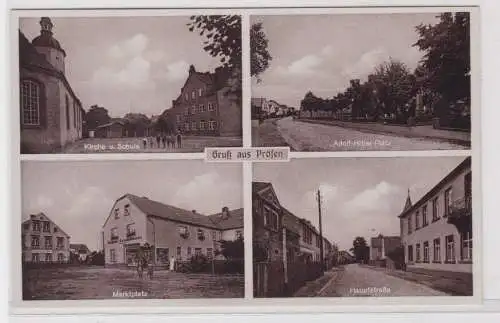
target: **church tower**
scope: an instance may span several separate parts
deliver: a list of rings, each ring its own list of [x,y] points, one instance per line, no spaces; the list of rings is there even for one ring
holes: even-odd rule
[[[38,52],[44,55],[47,61],[52,65],[59,71],[64,74],[65,72],[65,61],[66,53],[62,48],[60,44],[53,36],[52,28],[54,26],[49,17],[42,17],[40,21],[41,30],[40,35],[33,39],[32,43]]]
[[[410,196],[410,191],[408,188],[408,193],[407,198],[405,203],[404,208],[402,213],[406,211],[407,210],[412,207],[412,204]]]

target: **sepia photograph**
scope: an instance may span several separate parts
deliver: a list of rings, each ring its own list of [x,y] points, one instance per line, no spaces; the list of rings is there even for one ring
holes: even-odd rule
[[[241,50],[241,16],[159,16],[101,17],[19,17],[19,70],[20,146],[21,154],[125,152],[203,152],[205,147],[233,147],[242,145]]]
[[[51,161],[27,161],[22,163],[22,225],[21,243],[22,261],[22,300],[67,300],[144,298],[150,299],[239,298],[244,297],[244,271],[242,169],[240,165],[215,165],[196,160],[144,161],[73,161],[69,162]]]
[[[390,297],[413,296],[473,296],[472,182],[471,157],[394,157],[390,158],[364,157],[358,158],[344,157],[338,158],[297,159],[287,163],[255,164],[252,191],[254,297]]]
[[[470,12],[420,12],[416,13],[365,13],[302,15],[252,15],[250,32],[252,89],[251,94],[252,146],[288,146],[295,151],[357,151],[402,150],[454,150],[471,149],[471,79],[470,56],[471,40],[475,40],[470,29]]]

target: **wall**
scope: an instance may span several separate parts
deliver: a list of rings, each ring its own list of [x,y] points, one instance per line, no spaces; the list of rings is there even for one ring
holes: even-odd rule
[[[241,227],[241,228],[222,231],[222,240],[227,240],[229,241],[236,240],[236,232],[239,231],[240,231],[242,236],[243,236],[243,227]]]
[[[35,47],[37,51],[38,52],[44,55],[47,61],[51,63],[51,65],[55,67],[56,69],[64,74],[65,72],[65,59],[64,54],[60,51],[50,47],[39,46]]]
[[[212,236],[212,232],[217,230],[200,227],[188,224],[180,223],[154,217],[150,217],[154,225],[148,221],[147,224],[147,239],[151,244],[155,244],[157,248],[169,248],[169,258],[175,256],[177,260],[177,247],[181,247],[181,260],[187,260],[188,256],[187,252],[188,247],[191,247],[191,255],[195,254],[195,248],[201,248],[204,255],[207,255],[207,248],[211,248],[214,249],[215,245]],[[185,238],[181,237],[179,230],[179,226],[187,226],[189,233],[189,237]],[[199,240],[197,234],[197,229],[202,229],[205,234],[205,240]],[[153,237],[154,236],[155,240],[153,243]]]
[[[217,100],[217,96],[214,94],[207,93],[207,86],[200,78],[197,73],[196,73],[189,76],[184,87],[181,92],[181,96],[176,106],[174,107],[175,115],[174,119],[176,123],[176,129],[180,128],[183,133],[188,134],[196,135],[215,136],[219,135],[219,123],[218,116],[219,104]],[[217,127],[213,130],[208,130],[208,122],[210,119],[217,121]],[[207,122],[205,130],[200,130],[200,122],[203,120]],[[208,111],[208,104],[210,103],[214,105],[213,111]],[[196,122],[196,130],[192,130],[192,123]],[[189,130],[186,130],[184,124],[189,122]],[[204,105],[204,112],[200,112],[200,105]],[[202,96],[199,96],[199,89],[203,89]],[[177,122],[177,115],[181,115],[181,120]],[[189,108],[189,114],[185,115],[186,108]],[[192,98],[192,92],[195,91],[195,99]],[[196,108],[193,114],[193,105]],[[186,94],[188,95],[188,99],[186,100]]]
[[[58,254],[63,254],[64,258],[64,261],[69,261],[70,253],[69,247],[70,245],[70,237],[65,234],[60,228],[46,217],[42,215],[36,215],[34,219],[37,220],[50,222],[50,232],[43,232],[43,224],[41,224],[41,230],[34,232],[31,220],[27,222],[29,224],[29,228],[25,230],[24,223],[22,229],[22,234],[24,237],[23,257],[23,261],[31,262],[33,253],[38,253],[41,261],[45,261],[45,254],[50,253],[52,254],[52,261],[57,261]],[[40,236],[40,248],[36,249],[31,249],[31,236],[33,235]],[[52,249],[45,249],[45,236],[52,236]],[[61,237],[64,238],[63,248],[57,250],[57,237]],[[57,232],[53,231],[57,228]]]
[[[452,202],[464,196],[464,175],[469,172],[471,168],[467,168],[430,198],[427,202],[427,213],[428,225],[415,231],[415,215],[417,210],[414,210],[409,216],[411,217],[412,233],[408,235],[408,215],[403,219],[402,226],[402,240],[405,250],[405,260],[408,264],[408,268],[413,267],[418,268],[442,270],[461,272],[472,272],[472,263],[461,263],[461,238],[457,228],[453,225],[447,223],[447,217],[444,217],[444,193],[447,188],[452,186]],[[416,260],[416,244],[420,242],[421,248],[421,259],[423,262],[423,242],[429,241],[429,263],[408,263],[408,245],[413,245],[414,261]],[[448,235],[453,235],[455,244],[455,258],[457,263],[451,264],[445,263],[446,242],[444,238]],[[440,238],[441,263],[433,263],[434,256],[433,253],[433,239]],[[438,211],[439,219],[433,222],[432,213],[432,199],[438,195]],[[423,207],[419,207],[420,213]]]
[[[282,242],[282,234],[281,230],[282,226],[281,214],[279,217],[278,224],[279,222],[278,231],[264,226],[263,213],[263,209],[264,205],[268,205],[273,210],[277,211],[274,206],[266,201],[256,194],[254,194],[253,201],[253,241],[259,245],[268,253],[268,260],[273,261],[281,260],[283,256],[282,251],[283,247]]]
[[[242,110],[241,99],[236,96],[237,95],[227,93],[225,89],[217,92],[217,99],[219,107],[218,113],[219,115],[219,132],[221,136],[242,136]]]
[[[114,263],[111,260],[111,249],[115,249],[116,263],[121,264],[125,264],[125,250],[124,245],[129,244],[138,243],[143,244],[148,241],[152,245],[152,241],[147,240],[146,227],[146,218],[143,212],[136,207],[127,196],[116,202],[110,210],[109,217],[103,228],[105,256],[105,263],[108,264]],[[136,238],[132,239],[128,239],[126,236],[127,230],[127,225],[134,223],[136,234]],[[111,229],[116,226],[119,239],[117,242],[111,242]],[[124,216],[124,206],[128,204],[130,205],[130,216]],[[119,218],[115,220],[114,211],[115,208],[119,208],[120,212]]]
[[[21,142],[22,152],[29,153],[48,153],[61,146],[60,125],[60,79],[41,73],[37,73],[20,67],[20,80],[27,79],[37,80],[41,86],[41,91],[40,126],[25,126],[21,124]],[[21,102],[19,100],[19,110],[22,114]]]
[[[80,113],[78,102],[76,102],[67,88],[63,82],[59,82],[59,89],[60,97],[59,95],[60,118],[59,122],[60,126],[60,134],[61,138],[60,140],[63,145],[73,142],[81,138],[81,132],[77,122],[75,127],[75,118],[79,118],[75,114],[75,112]],[[68,97],[69,107],[69,129],[67,128],[66,121],[66,96]]]

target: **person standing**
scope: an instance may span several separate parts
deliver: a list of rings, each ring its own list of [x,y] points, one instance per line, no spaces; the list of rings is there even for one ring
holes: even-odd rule
[[[147,147],[147,137],[144,137],[142,141],[143,141],[143,148],[146,149]]]
[[[160,139],[160,134],[157,134],[156,137],[157,147],[160,148],[160,143],[161,137]]]
[[[174,256],[172,256],[170,260],[169,269],[171,271],[175,271],[175,264],[176,260]]]
[[[163,132],[162,137],[162,141],[163,147],[165,150],[166,146],[166,136]]]
[[[178,131],[176,136],[177,146],[179,148],[183,147],[182,146],[182,137],[180,131]]]

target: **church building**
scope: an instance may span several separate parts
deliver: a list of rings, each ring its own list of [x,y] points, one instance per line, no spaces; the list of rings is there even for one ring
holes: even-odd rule
[[[58,151],[67,144],[82,138],[82,128],[84,111],[81,103],[67,79],[65,73],[65,63],[66,53],[57,40],[53,36],[53,25],[49,17],[42,17],[40,21],[41,30],[40,35],[36,37],[30,42],[23,33],[19,30],[19,41],[20,113],[21,143],[21,153],[48,153]]]

